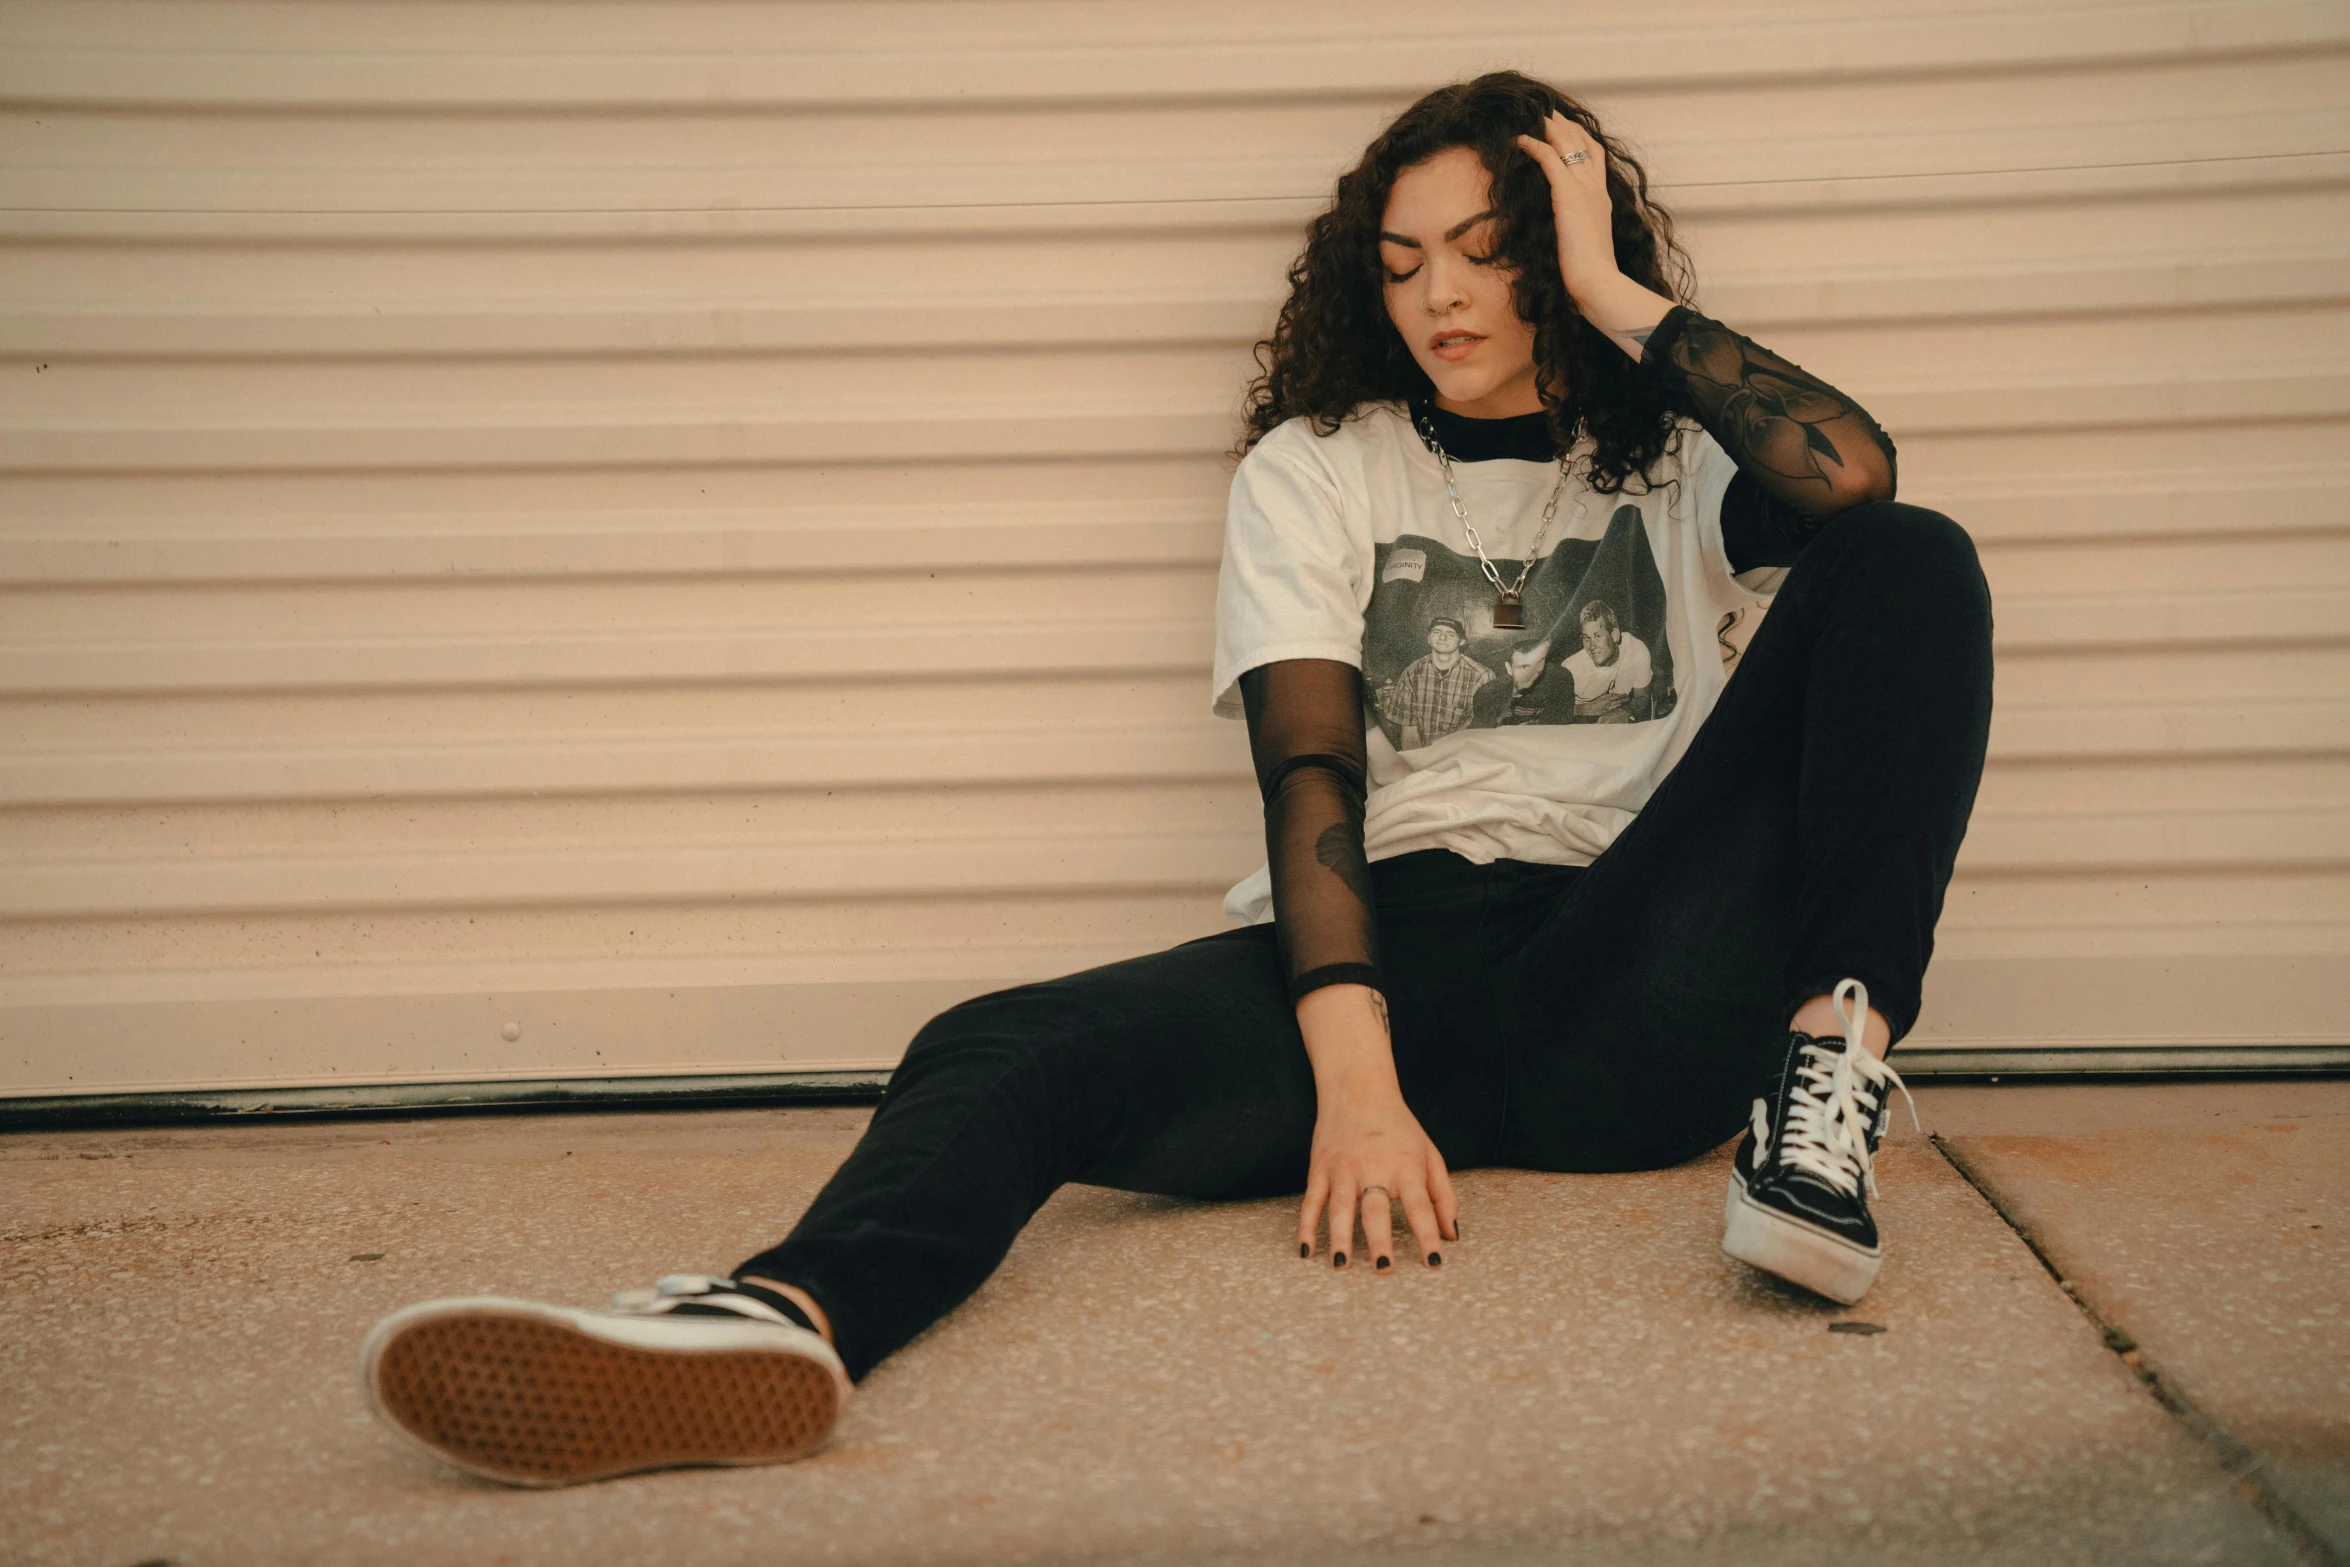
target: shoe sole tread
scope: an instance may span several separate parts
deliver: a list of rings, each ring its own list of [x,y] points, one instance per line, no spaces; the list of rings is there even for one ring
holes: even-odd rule
[[[669,1350],[614,1343],[554,1319],[479,1310],[425,1318],[393,1332],[375,1354],[369,1384],[382,1411],[396,1426],[436,1455],[472,1473],[512,1484],[549,1487],[680,1465],[745,1465],[789,1461],[821,1446],[841,1411],[841,1389],[831,1368],[787,1351],[747,1349]]]

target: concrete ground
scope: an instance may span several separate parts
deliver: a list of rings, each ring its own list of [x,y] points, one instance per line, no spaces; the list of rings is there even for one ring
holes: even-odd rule
[[[1674,1171],[1595,1178],[1478,1171],[1463,1175],[1464,1237],[1441,1271],[1338,1272],[1295,1258],[1287,1202],[1208,1206],[1073,1188],[1056,1197],[973,1302],[870,1377],[827,1450],[787,1468],[667,1472],[560,1493],[510,1491],[442,1470],[372,1425],[352,1374],[358,1341],[375,1316],[419,1297],[494,1291],[588,1303],[671,1270],[721,1271],[780,1232],[853,1143],[862,1110],[452,1119],[0,1136],[0,1562],[109,1567],[138,1563],[969,1562],[1364,1563],[2343,1562],[2350,1546],[2350,1081],[2173,1086],[1940,1088],[1918,1094],[1936,1143],[1900,1130],[1879,1161],[1890,1261],[1863,1305],[1841,1310],[1735,1266],[1717,1251],[1727,1151]]]

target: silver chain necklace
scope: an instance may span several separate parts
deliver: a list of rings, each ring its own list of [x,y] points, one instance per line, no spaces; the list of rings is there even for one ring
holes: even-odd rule
[[[1458,492],[1452,460],[1439,441],[1431,420],[1422,412],[1415,421],[1421,438],[1437,461],[1453,511],[1481,565],[1482,571],[1498,595],[1491,622],[1497,630],[1518,630],[1524,627],[1523,591],[1541,557],[1541,547],[1552,524],[1569,477],[1568,457],[1560,455],[1560,476],[1543,510],[1540,527],[1514,584],[1506,584],[1485,551]]]

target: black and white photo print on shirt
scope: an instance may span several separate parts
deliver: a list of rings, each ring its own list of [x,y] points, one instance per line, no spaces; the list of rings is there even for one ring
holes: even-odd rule
[[[1598,540],[1566,538],[1538,563],[1525,587],[1524,630],[1494,627],[1495,591],[1477,560],[1428,537],[1407,534],[1376,546],[1376,583],[1365,617],[1363,664],[1367,717],[1400,752],[1418,749],[1459,730],[1537,724],[1630,724],[1666,718],[1676,702],[1665,593],[1639,507],[1623,504]],[[1522,561],[1495,560],[1504,582],[1515,582]]]

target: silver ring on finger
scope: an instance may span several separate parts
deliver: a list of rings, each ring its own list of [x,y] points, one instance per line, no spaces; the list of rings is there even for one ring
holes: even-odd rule
[[[1588,154],[1580,148],[1563,155],[1562,162],[1567,165],[1575,165],[1588,161]]]
[[[1392,1194],[1382,1185],[1373,1185],[1363,1188],[1361,1196],[1367,1198],[1375,1192],[1392,1200]]]

